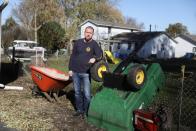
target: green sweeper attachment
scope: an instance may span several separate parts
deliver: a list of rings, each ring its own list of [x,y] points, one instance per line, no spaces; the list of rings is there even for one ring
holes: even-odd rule
[[[87,119],[89,123],[96,125],[98,127],[106,129],[110,131],[130,131],[134,130],[133,123],[133,114],[134,110],[144,108],[153,101],[154,97],[157,93],[159,89],[165,85],[165,77],[163,71],[158,63],[144,64],[133,63],[121,62],[117,67],[112,73],[108,72],[103,72],[103,84],[102,90],[95,95],[92,99],[89,108],[88,115]]]

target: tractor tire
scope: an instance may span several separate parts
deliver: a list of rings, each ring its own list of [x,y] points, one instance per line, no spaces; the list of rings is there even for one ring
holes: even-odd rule
[[[109,67],[107,63],[104,61],[100,61],[98,62],[97,62],[92,66],[90,70],[91,76],[92,79],[98,82],[102,82],[103,80],[102,72],[104,72],[109,71]]]
[[[140,90],[145,83],[146,79],[146,72],[145,68],[141,65],[137,65],[137,66],[132,67],[127,75],[126,79],[128,84],[129,85],[131,89],[138,90]]]

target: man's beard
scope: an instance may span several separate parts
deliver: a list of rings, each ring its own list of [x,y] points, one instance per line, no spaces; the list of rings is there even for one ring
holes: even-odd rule
[[[85,40],[87,42],[88,42],[92,40],[92,38],[87,39],[86,37]]]

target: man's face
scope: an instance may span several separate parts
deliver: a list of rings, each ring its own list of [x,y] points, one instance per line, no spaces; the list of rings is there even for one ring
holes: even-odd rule
[[[84,34],[86,42],[87,41],[91,40],[93,36],[94,32],[93,33],[93,29],[89,28],[86,28]]]

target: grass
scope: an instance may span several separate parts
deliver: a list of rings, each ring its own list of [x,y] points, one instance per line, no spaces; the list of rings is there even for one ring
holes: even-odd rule
[[[64,72],[68,72],[69,68],[68,70],[69,57],[67,56],[61,56],[57,57],[50,57],[47,62],[47,66],[53,68],[60,70]]]
[[[52,56],[54,57],[50,57],[47,62],[47,66],[51,68],[54,68],[60,70],[64,72],[68,72],[69,68],[68,70],[69,58],[69,56],[62,56],[56,57]],[[93,95],[101,88],[102,82],[97,82],[93,80],[91,81],[92,83],[92,90],[91,90]],[[109,64],[110,71],[113,71],[117,65],[111,64]]]

